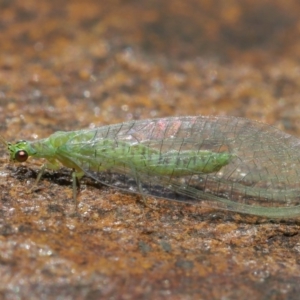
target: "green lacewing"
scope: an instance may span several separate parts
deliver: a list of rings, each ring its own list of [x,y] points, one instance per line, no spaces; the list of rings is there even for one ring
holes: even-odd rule
[[[44,139],[33,141],[20,141],[14,144],[1,140],[7,147],[12,161],[25,162],[28,157],[47,159],[38,175],[37,183],[46,169],[57,170],[61,165],[73,169],[73,196],[76,201],[77,184],[84,174],[103,184],[146,196],[153,196],[188,203],[205,205],[211,207],[274,218],[296,217],[300,215],[300,172],[297,167],[300,161],[300,140],[269,125],[241,118],[220,116],[199,116],[195,117],[177,117],[132,121],[90,129],[66,132],[59,131]]]

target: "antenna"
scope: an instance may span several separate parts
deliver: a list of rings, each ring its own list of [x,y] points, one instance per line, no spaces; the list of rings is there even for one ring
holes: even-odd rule
[[[8,144],[4,138],[0,135],[0,143],[4,144],[7,148]]]

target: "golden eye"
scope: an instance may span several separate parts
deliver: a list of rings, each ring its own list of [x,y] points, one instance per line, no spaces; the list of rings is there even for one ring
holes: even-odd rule
[[[18,150],[15,155],[15,160],[19,162],[25,162],[28,158],[28,153],[24,150]]]

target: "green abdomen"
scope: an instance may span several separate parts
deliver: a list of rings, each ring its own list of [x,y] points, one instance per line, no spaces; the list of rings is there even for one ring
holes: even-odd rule
[[[161,154],[159,150],[151,148],[141,144],[134,145],[130,145],[124,142],[119,142],[112,147],[112,141],[102,141],[102,147],[97,147],[97,153],[106,156],[102,158],[104,161],[103,168],[108,169],[115,166],[124,167],[153,175],[158,175],[183,176],[195,173],[210,173],[219,171],[224,166],[228,164],[233,155],[227,152],[218,153],[205,150],[194,151],[190,150],[178,151],[172,150]]]
[[[232,157],[232,155],[228,153],[218,153],[207,151],[182,151],[179,153],[175,152],[170,152],[159,155],[152,155],[147,165],[144,166],[146,172],[152,173],[154,175],[168,175],[177,177],[182,176],[203,173],[210,173],[219,171],[221,168],[229,163]]]

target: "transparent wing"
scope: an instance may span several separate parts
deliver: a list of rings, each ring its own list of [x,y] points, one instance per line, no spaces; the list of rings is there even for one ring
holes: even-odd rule
[[[181,117],[139,121],[134,121],[116,125],[102,127],[91,130],[79,131],[66,145],[65,151],[67,156],[72,153],[72,160],[89,176],[108,185],[129,191],[157,196],[177,201],[192,202],[206,201],[210,205],[251,213],[272,216],[281,216],[285,214],[300,214],[299,201],[299,185],[300,173],[298,169],[300,158],[300,140],[282,132],[271,126],[244,119],[231,117]],[[178,159],[190,152],[209,151],[213,153],[231,153],[233,158],[216,172],[206,173],[199,171],[189,172],[183,172],[184,176],[173,176],[169,174],[156,174],[143,166],[164,164],[167,160],[153,160],[153,152],[138,151],[128,152],[129,146],[139,149],[152,149],[155,154],[176,156]],[[187,159],[184,168],[189,169],[189,160]]]

